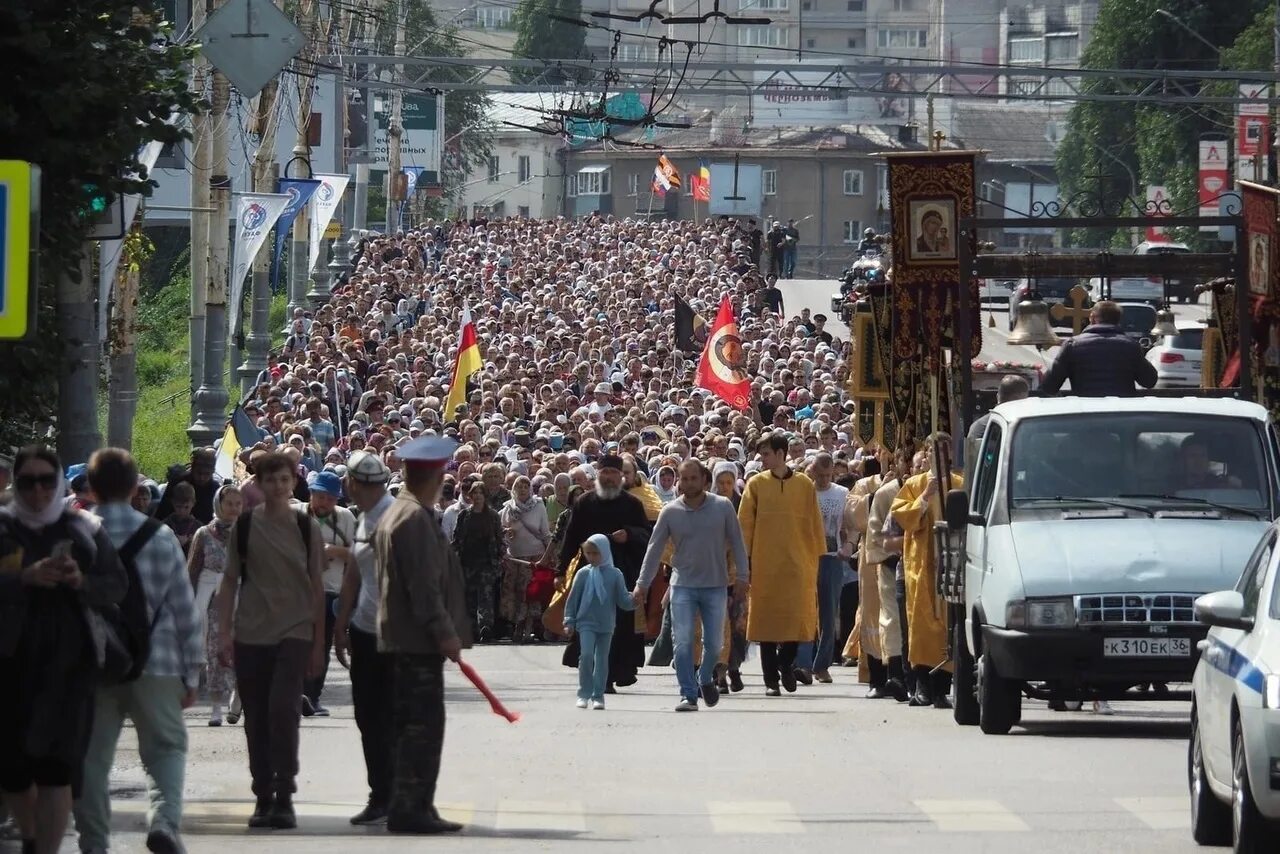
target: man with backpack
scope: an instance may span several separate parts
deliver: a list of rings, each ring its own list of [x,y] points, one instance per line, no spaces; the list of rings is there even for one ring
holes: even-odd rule
[[[297,478],[295,462],[283,452],[270,452],[255,462],[255,479],[265,498],[261,505],[243,513],[229,532],[223,582],[217,595],[221,659],[234,667],[240,696],[256,807],[249,821],[249,827],[287,829],[297,827],[292,798],[299,766],[299,727],[304,679],[318,675],[324,653],[324,545],[318,524],[291,504]]]
[[[147,849],[158,854],[175,854],[184,850],[179,839],[187,745],[183,710],[194,703],[204,654],[195,606],[182,549],[175,534],[163,524],[133,509],[130,502],[138,482],[138,468],[128,451],[109,447],[95,452],[88,465],[88,482],[101,503],[94,509],[126,568],[131,589],[121,607],[120,636],[132,657],[125,673],[108,670],[111,681],[98,688],[92,732],[84,766],[83,788],[74,810],[81,852],[106,852],[110,841],[109,775],[125,717],[134,722],[140,757],[151,783]]]

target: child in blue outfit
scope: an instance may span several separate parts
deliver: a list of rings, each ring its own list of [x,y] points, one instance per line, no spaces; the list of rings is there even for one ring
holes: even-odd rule
[[[569,633],[576,631],[579,635],[580,643],[578,708],[605,709],[604,692],[608,677],[608,662],[617,609],[634,610],[636,606],[621,571],[614,565],[610,543],[604,534],[590,536],[582,547],[583,565],[575,572],[565,609],[564,624]]]

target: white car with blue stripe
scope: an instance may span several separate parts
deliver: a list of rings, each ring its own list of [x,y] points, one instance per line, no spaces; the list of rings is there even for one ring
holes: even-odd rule
[[[1201,644],[1201,655],[1193,679],[1192,731],[1188,762],[1193,836],[1201,845],[1233,844],[1235,852],[1280,852],[1280,586],[1277,582],[1279,522],[1268,529],[1250,557],[1235,589],[1203,595],[1195,603],[1196,616],[1211,629]]]

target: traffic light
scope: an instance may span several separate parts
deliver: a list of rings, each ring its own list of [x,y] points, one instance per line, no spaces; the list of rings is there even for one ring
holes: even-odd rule
[[[114,198],[96,184],[84,183],[82,187],[84,198],[80,211],[80,218],[90,224],[90,230],[86,237],[92,240],[110,240],[123,238],[125,231],[123,198],[117,194]]]

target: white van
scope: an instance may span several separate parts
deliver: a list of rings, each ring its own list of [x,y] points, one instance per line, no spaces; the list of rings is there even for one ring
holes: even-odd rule
[[[1020,720],[1023,695],[1056,703],[1090,699],[1186,698],[1185,690],[1137,693],[1134,688],[1190,682],[1206,630],[1192,612],[1196,597],[1232,586],[1256,541],[1278,512],[1277,446],[1266,409],[1255,404],[1222,398],[1082,398],[1029,399],[996,406],[986,427],[969,486],[946,496],[946,519],[934,534],[940,541],[939,592],[949,604],[955,677],[955,720],[990,733],[1005,734]]]

